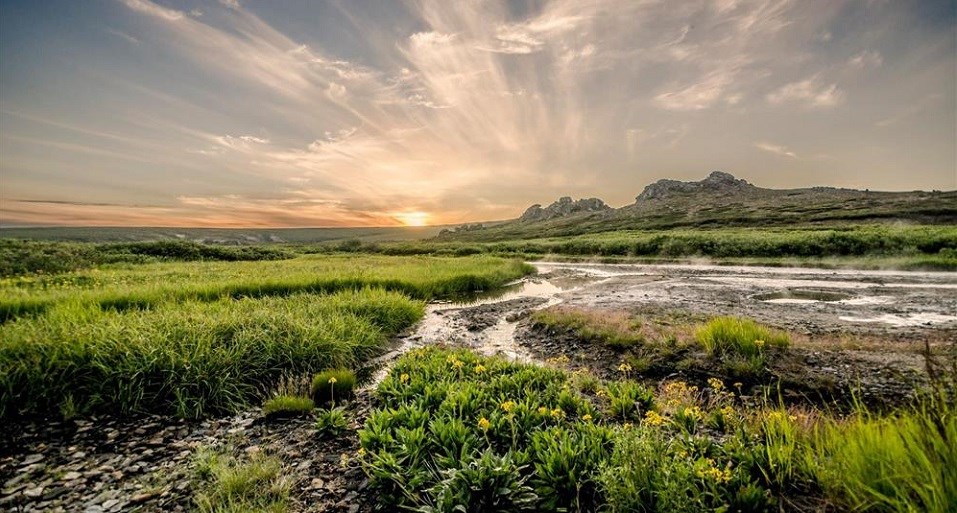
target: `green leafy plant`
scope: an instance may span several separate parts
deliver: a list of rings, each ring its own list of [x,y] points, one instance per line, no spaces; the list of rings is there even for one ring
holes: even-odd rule
[[[318,436],[326,436],[331,437],[340,434],[347,426],[347,421],[344,409],[340,407],[334,408],[322,409],[317,412],[316,417],[316,428]]]

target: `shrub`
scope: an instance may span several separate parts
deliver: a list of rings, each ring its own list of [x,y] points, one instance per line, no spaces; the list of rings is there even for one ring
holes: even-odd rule
[[[263,414],[269,417],[290,417],[304,415],[310,413],[315,407],[313,400],[307,397],[284,395],[278,395],[268,399],[263,406]]]
[[[311,390],[313,399],[316,404],[323,405],[349,399],[353,396],[353,392],[356,382],[356,378],[353,371],[346,369],[331,369],[320,372],[313,377]]]
[[[347,427],[347,421],[343,408],[331,408],[329,409],[323,409],[318,412],[316,416],[316,428],[319,436],[335,436],[342,432]]]

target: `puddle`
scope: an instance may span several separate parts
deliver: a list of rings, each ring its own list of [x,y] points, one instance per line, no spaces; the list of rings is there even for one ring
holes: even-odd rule
[[[854,297],[850,294],[831,291],[793,289],[787,289],[780,291],[756,295],[752,297],[757,300],[769,303],[784,304],[807,304],[823,302],[837,302],[850,300]]]
[[[904,315],[888,314],[872,317],[864,317],[840,316],[841,320],[850,322],[873,323],[882,323],[900,327],[904,327],[925,326],[944,323],[957,322],[957,316],[932,313],[918,313],[916,314]]]

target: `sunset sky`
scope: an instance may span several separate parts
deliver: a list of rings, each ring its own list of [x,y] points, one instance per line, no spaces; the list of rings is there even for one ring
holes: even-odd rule
[[[600,197],[615,207],[630,203],[646,184],[662,178],[699,180],[715,169],[728,172],[761,186],[783,188],[823,185],[884,190],[957,189],[957,14],[954,0],[929,1],[745,0],[671,1],[661,0],[454,1],[159,0],[5,1],[0,1],[0,225],[261,226],[340,226],[455,223],[516,217],[531,203],[549,203],[560,196]]]

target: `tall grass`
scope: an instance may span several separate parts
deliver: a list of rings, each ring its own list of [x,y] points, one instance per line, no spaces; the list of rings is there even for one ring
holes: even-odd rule
[[[740,356],[748,358],[761,356],[766,348],[774,347],[779,348],[787,348],[790,343],[790,338],[786,332],[775,330],[759,324],[751,320],[732,317],[719,317],[712,320],[695,331],[695,339],[705,351],[712,355],[729,355]]]
[[[840,502],[856,510],[943,513],[957,511],[957,411],[950,403],[926,403],[921,407],[886,417],[875,417],[864,412],[845,420],[832,420],[824,424],[816,433],[806,456],[816,478],[826,492]]]
[[[425,311],[422,304],[397,293],[368,288],[325,296],[303,295],[275,298],[169,303],[148,310],[104,311],[89,305],[62,305],[39,317],[15,321],[0,328],[0,419],[21,414],[51,414],[63,409],[77,412],[110,411],[124,413],[144,411],[170,413],[185,417],[230,411],[261,398],[282,375],[301,375],[332,367],[351,367],[379,351],[389,335],[417,321]]]
[[[417,299],[427,300],[439,297],[453,297],[496,288],[533,271],[532,267],[519,261],[490,257],[452,258],[417,257],[341,256],[307,256],[285,261],[164,263],[105,268],[52,276],[37,276],[0,280],[0,322],[31,314],[41,313],[59,303],[92,304],[104,309],[124,310],[149,308],[170,301],[214,301],[226,298],[284,296],[299,293],[330,293],[342,290],[356,290],[371,286],[403,293]]]

